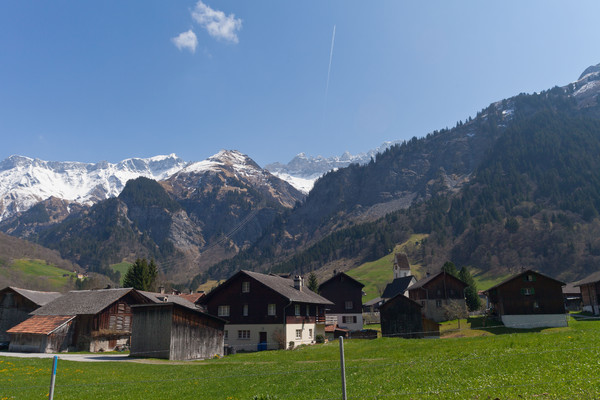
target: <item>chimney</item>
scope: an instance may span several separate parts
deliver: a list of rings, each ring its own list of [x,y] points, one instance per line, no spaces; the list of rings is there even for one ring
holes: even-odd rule
[[[297,275],[294,278],[294,288],[301,291],[303,286],[303,279],[301,276]]]
[[[160,286],[159,288],[159,292],[160,294],[164,294],[165,292],[165,288],[164,286]]]

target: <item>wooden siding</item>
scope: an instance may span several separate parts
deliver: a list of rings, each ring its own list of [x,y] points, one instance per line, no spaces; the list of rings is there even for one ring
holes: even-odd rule
[[[225,319],[230,324],[282,324],[287,321],[287,317],[295,317],[295,305],[300,304],[300,315],[303,317],[307,316],[306,307],[310,307],[308,317],[314,317],[324,321],[324,307],[311,304],[290,302],[278,293],[249,276],[241,274],[215,293],[211,295],[206,304],[207,308],[207,313]],[[218,315],[219,306],[229,306],[229,316],[222,316]],[[268,304],[275,304],[276,310],[275,315],[268,315]],[[250,282],[249,292],[242,292],[242,282]],[[244,305],[247,305],[247,315],[244,315]],[[309,290],[306,286],[303,290]]]
[[[424,337],[423,330],[422,315],[420,305],[402,295],[398,295],[382,305],[380,308],[381,331],[383,336],[391,336],[405,338],[420,338]]]
[[[527,272],[516,277],[488,291],[490,301],[495,311],[500,315],[554,314],[561,314],[565,313],[564,303],[561,283],[545,276],[532,272]],[[527,276],[533,276],[532,280],[528,280]]]
[[[346,274],[339,274],[321,285],[319,288],[319,294],[335,304],[327,307],[327,313],[335,314],[354,313],[362,313],[362,286],[352,279],[344,275]],[[348,301],[352,302],[352,307],[349,309],[346,308],[346,302]]]
[[[50,334],[49,335],[43,334],[19,333],[11,334],[11,342],[9,347],[9,351],[14,352],[54,353],[67,351],[72,341],[73,329],[73,320],[71,320]]]
[[[464,299],[464,288],[468,285],[451,275],[447,274],[440,274],[422,287],[416,288],[414,289],[408,288],[409,298],[416,301],[423,300],[429,300],[440,299],[444,300],[455,299]]]
[[[29,318],[29,313],[40,307],[39,306],[15,292],[9,289],[0,293],[0,342],[8,342],[10,339],[10,335],[6,331]]]
[[[173,360],[186,360],[211,358],[216,355],[222,356],[224,348],[224,323],[205,314],[179,306],[170,304],[134,307],[134,312],[131,351],[132,356],[159,358],[165,358]]]

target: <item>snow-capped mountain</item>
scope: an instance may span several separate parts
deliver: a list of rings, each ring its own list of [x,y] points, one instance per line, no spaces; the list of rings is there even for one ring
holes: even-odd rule
[[[335,170],[346,167],[351,164],[366,164],[378,154],[384,151],[393,145],[402,143],[402,141],[387,141],[377,148],[364,153],[353,155],[348,152],[343,153],[341,156],[335,156],[326,158],[322,156],[308,156],[304,153],[300,153],[285,165],[278,162],[272,163],[265,166],[267,170],[281,179],[285,180],[297,189],[306,194],[312,189],[316,180],[329,171]]]
[[[116,164],[106,162],[94,163],[68,162],[54,162],[14,155],[0,162],[0,221],[18,212],[24,211],[41,201],[54,197],[64,200],[84,205],[91,205],[101,200],[117,196],[123,189],[127,181],[141,176],[157,180],[161,180],[166,178],[185,167],[187,163],[179,158],[174,154],[164,156],[159,156],[148,158],[132,158],[124,160]]]

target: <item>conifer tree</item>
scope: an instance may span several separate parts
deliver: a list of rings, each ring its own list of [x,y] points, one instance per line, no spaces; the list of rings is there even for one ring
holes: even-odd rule
[[[481,301],[478,295],[476,283],[467,268],[468,267],[462,267],[457,277],[464,282],[469,286],[465,289],[465,298],[467,306],[469,311],[473,311],[478,310],[481,306]]]
[[[316,293],[318,293],[318,286],[319,288],[318,280],[315,273],[314,272],[310,272],[308,280],[308,285],[307,285],[310,290]]]
[[[154,260],[151,260],[149,264],[145,258],[142,259],[138,258],[129,268],[124,278],[123,283],[123,287],[131,287],[135,289],[149,291],[155,290],[155,285],[158,272]]]

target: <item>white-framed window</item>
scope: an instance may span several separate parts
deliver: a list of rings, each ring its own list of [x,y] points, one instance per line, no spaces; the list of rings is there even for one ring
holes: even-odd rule
[[[296,329],[296,338],[297,340],[301,340],[302,338],[302,329]]]
[[[238,339],[250,339],[250,330],[238,330]]]
[[[272,303],[274,304],[268,304],[268,315],[271,316],[275,316],[276,314],[276,304]]]
[[[244,304],[243,307],[243,316],[248,316],[248,304]]]
[[[295,307],[295,314],[296,316],[300,316],[301,314],[301,309],[299,304],[296,304]]]
[[[249,293],[250,291],[250,282],[246,281],[245,281],[243,282],[242,283],[242,293]]]
[[[521,288],[522,294],[527,295],[531,295],[535,294],[534,288],[533,287],[529,287],[529,288]]]
[[[356,323],[357,321],[357,317],[355,316],[342,316],[342,323]]]
[[[309,331],[308,335],[309,339],[312,339],[313,337],[313,329],[309,329]]]
[[[218,306],[218,316],[221,317],[226,316],[230,316],[230,306],[228,305],[222,305]]]
[[[351,301],[345,301],[345,308],[346,310],[350,310],[353,309],[353,302]]]

